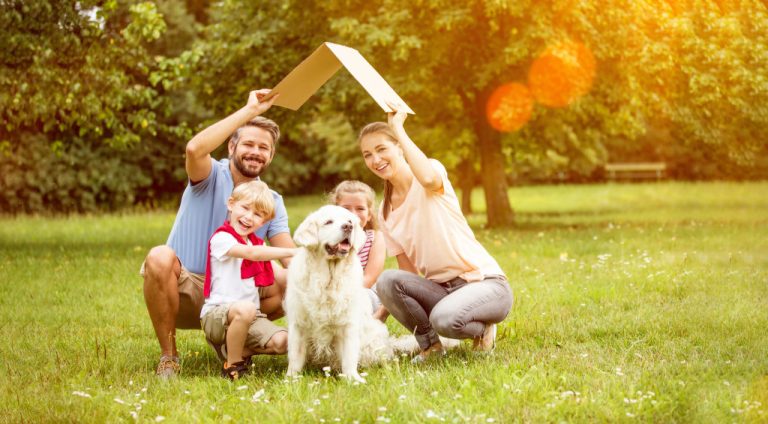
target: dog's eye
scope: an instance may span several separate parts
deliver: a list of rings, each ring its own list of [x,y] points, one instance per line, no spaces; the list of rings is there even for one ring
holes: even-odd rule
[[[329,220],[325,222],[324,225],[329,225],[333,223],[333,220]]]

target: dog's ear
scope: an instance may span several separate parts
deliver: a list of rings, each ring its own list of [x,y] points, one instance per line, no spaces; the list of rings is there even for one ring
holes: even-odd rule
[[[294,233],[294,241],[298,246],[307,247],[317,246],[319,243],[319,227],[314,212],[304,220],[299,226]]]
[[[365,243],[366,239],[366,235],[365,231],[361,226],[358,218],[355,216],[353,220],[353,228],[352,233],[350,237],[350,242],[354,250],[357,252],[362,248]]]

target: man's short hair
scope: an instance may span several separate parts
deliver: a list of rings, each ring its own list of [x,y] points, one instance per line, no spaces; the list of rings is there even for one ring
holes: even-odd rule
[[[241,129],[248,127],[255,127],[260,128],[266,131],[271,135],[273,142],[273,154],[277,147],[278,141],[280,137],[280,130],[278,125],[272,120],[268,118],[260,116],[257,116],[233,132],[233,133],[230,137],[229,142],[235,145],[238,143],[240,136]]]

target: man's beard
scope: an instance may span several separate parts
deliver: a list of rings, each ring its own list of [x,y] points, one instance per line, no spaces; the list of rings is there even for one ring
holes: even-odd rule
[[[242,162],[242,157],[234,156],[233,161],[236,169],[244,176],[248,178],[255,178],[259,177],[260,173],[264,170],[266,166],[266,162],[262,163],[260,167],[256,170],[250,169]]]

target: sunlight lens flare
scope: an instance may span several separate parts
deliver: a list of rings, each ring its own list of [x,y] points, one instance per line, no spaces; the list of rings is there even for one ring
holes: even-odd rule
[[[551,107],[565,107],[589,92],[592,86],[595,75],[596,61],[590,49],[580,43],[570,42],[564,42],[549,47],[534,61],[529,70],[529,87],[536,100],[543,105]]]
[[[517,131],[525,125],[531,117],[534,101],[528,88],[524,85],[520,83],[508,83],[499,87],[493,92],[488,101],[486,107],[486,112],[487,118],[491,126],[498,131],[507,132]]]

